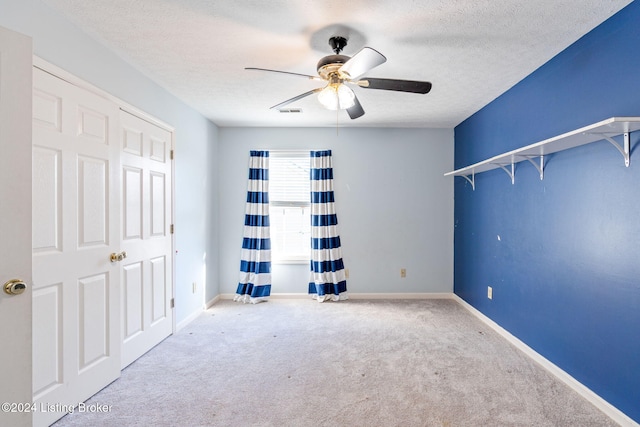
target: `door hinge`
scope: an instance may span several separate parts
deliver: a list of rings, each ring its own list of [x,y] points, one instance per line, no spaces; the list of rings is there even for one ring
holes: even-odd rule
[[[174,224],[171,224],[170,227],[170,234],[174,234]]]
[[[172,150],[174,149],[170,150],[170,159],[173,160],[174,158],[174,150]]]
[[[173,297],[170,301],[170,308],[174,308],[175,306],[175,300]]]

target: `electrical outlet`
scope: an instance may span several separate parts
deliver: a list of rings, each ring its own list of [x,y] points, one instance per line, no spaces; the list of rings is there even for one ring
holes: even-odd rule
[[[487,295],[488,299],[492,299],[493,291],[492,287],[490,286],[488,286],[487,291]]]
[[[194,282],[192,284],[192,293],[194,293],[195,295],[197,288],[197,284],[198,283]]]
[[[345,278],[349,278],[349,269],[345,269]]]
[[[400,277],[402,278],[406,278],[406,269],[404,268],[403,267],[400,271]]]

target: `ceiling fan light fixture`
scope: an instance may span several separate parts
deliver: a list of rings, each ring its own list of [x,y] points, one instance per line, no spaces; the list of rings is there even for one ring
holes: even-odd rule
[[[341,83],[330,83],[318,94],[318,99],[321,104],[328,109],[332,110],[343,109],[347,109],[355,105],[355,93],[348,87]]]

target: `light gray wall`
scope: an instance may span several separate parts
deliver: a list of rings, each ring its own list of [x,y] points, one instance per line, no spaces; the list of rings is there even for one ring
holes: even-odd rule
[[[1,0],[0,5],[0,25],[33,37],[34,54],[162,120],[176,128],[175,194],[176,254],[176,319],[179,323],[201,309],[204,301],[219,293],[217,278],[217,199],[214,195],[218,185],[215,167],[218,158],[217,147],[218,130],[215,125],[150,80],[115,54],[86,35],[57,12],[38,0]],[[198,283],[198,290],[195,294],[191,292],[193,282]],[[206,278],[206,269],[211,273]]]
[[[220,128],[219,132],[220,184],[220,293],[235,294],[238,280],[247,186],[249,149],[331,149],[333,154],[335,198],[345,266],[349,270],[348,291],[352,293],[413,293],[453,291],[453,180],[442,175],[453,169],[454,149],[453,129],[408,129],[341,128],[336,136],[336,128]],[[272,293],[306,293],[308,288],[309,265],[272,265]],[[407,268],[407,278],[400,279],[400,268]]]

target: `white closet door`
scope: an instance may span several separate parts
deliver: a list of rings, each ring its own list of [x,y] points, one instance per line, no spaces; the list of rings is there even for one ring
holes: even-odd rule
[[[121,114],[122,136],[122,228],[122,247],[128,256],[122,261],[122,293],[121,297],[122,311],[122,365],[123,369],[173,332],[173,310],[171,306],[172,291],[172,241],[170,232],[171,216],[172,179],[170,151],[172,144],[172,135],[169,131],[122,110]]]
[[[120,297],[119,293],[120,263],[110,261],[110,253],[120,253],[119,218],[120,195],[119,174],[119,110],[114,103],[34,67],[33,112],[33,397],[36,403],[48,409],[34,413],[35,425],[48,425],[65,414],[63,405],[77,405],[120,376]],[[54,402],[60,407],[45,407]]]
[[[32,43],[30,38],[0,27],[0,265],[0,287],[14,279],[21,279],[26,285],[26,289],[22,294],[10,295],[0,288],[0,403],[8,402],[13,405],[0,409],[0,426],[31,426],[32,414],[23,406],[30,403],[32,394],[31,385],[32,366],[31,357],[31,204],[31,93]]]

